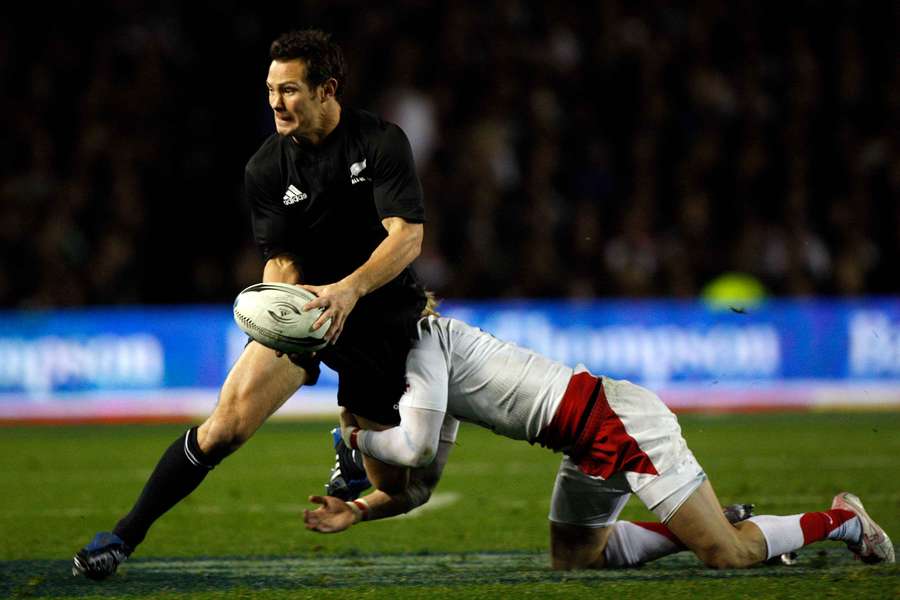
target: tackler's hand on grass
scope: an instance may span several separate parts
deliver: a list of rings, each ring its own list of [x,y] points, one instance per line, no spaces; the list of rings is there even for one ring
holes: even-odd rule
[[[324,533],[336,533],[346,530],[356,522],[356,515],[352,508],[344,501],[332,496],[310,496],[308,501],[322,505],[314,510],[304,509],[303,518],[305,525],[308,530]]]
[[[342,331],[347,318],[355,306],[361,295],[355,286],[349,280],[345,279],[335,283],[323,286],[300,284],[301,287],[319,296],[302,307],[304,311],[319,307],[325,309],[323,313],[312,326],[312,330],[317,330],[330,319],[333,319],[331,325],[325,336],[331,345],[336,343]]]

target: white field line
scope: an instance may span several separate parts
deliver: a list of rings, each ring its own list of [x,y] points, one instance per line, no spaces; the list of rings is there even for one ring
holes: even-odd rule
[[[440,492],[432,495],[428,502],[424,505],[396,518],[404,518],[409,519],[416,518],[428,513],[443,509],[454,504],[459,501],[462,496],[456,492]]]

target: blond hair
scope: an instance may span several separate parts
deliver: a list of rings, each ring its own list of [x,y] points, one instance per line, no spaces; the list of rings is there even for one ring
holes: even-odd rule
[[[440,302],[432,291],[427,290],[425,291],[426,297],[426,304],[420,315],[422,317],[434,316],[439,318],[440,314],[435,310]]]

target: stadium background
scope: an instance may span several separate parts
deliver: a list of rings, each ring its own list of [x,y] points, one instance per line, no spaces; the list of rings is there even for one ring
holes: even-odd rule
[[[102,304],[229,302],[237,290],[259,278],[260,267],[241,197],[243,165],[273,128],[264,90],[270,39],[294,25],[329,28],[345,47],[351,69],[346,102],[380,112],[403,126],[411,138],[426,196],[429,223],[425,249],[415,267],[430,287],[446,298],[696,297],[710,280],[727,271],[747,272],[777,296],[897,294],[900,290],[900,196],[898,10],[897,2],[580,2],[561,4],[510,0],[490,2],[297,2],[290,6],[238,3],[120,1],[22,6],[0,20],[0,128],[0,306],[32,308]]]

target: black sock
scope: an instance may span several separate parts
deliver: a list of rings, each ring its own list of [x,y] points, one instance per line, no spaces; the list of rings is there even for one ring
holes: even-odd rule
[[[208,473],[219,461],[211,459],[202,452],[197,441],[196,426],[175,441],[163,454],[131,511],[119,521],[113,532],[117,535],[133,549],[144,539],[150,526],[163,514],[188,495],[201,483]]]

